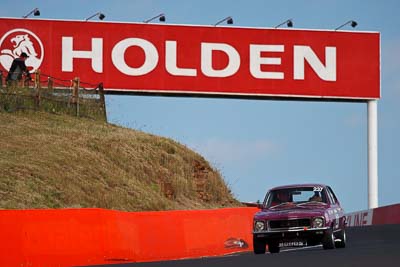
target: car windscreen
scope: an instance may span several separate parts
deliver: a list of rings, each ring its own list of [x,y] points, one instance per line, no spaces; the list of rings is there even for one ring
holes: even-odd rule
[[[268,208],[285,203],[292,203],[297,204],[313,202],[312,203],[318,202],[323,203],[327,203],[325,188],[317,186],[311,186],[313,187],[308,187],[286,188],[273,190],[269,191],[264,203],[264,206]]]

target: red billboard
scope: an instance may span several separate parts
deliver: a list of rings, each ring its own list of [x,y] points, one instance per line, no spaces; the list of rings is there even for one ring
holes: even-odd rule
[[[218,95],[240,97],[284,97],[340,99],[380,99],[380,35],[375,32],[358,32],[257,28],[149,24],[141,23],[98,22],[0,18],[0,70],[8,70],[14,58],[25,52],[30,56],[26,62],[31,71],[39,69],[46,74],[64,79],[71,79],[77,76],[82,80],[94,83],[103,82],[106,90],[123,92],[140,92],[162,94]]]

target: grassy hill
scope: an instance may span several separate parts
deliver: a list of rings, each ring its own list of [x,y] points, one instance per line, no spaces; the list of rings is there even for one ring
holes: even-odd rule
[[[52,208],[95,207],[131,211],[177,209],[198,209],[241,205],[234,198],[218,172],[211,168],[204,158],[175,141],[146,133],[100,122],[75,117],[36,112],[8,113],[0,112],[0,209]]]

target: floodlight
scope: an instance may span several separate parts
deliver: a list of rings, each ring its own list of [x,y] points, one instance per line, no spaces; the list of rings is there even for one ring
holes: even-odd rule
[[[36,8],[34,9],[27,14],[28,15],[23,16],[23,18],[26,18],[32,14],[35,16],[40,16],[40,12],[38,8]]]
[[[155,19],[159,18],[160,23],[161,22],[165,22],[166,20],[165,14],[163,13],[160,14],[151,18],[142,22],[147,23],[148,23]]]
[[[293,20],[291,19],[289,19],[285,21],[280,24],[279,24],[276,26],[274,27],[277,28],[285,24],[290,28],[293,27]]]
[[[233,20],[231,16],[229,16],[221,20],[214,24],[214,26],[216,26],[226,21],[228,25],[229,24],[233,24]]]
[[[97,13],[85,19],[87,21],[96,16],[98,16],[99,19],[102,20],[106,17],[105,16],[103,13],[99,12],[97,12]]]
[[[350,26],[354,28],[355,27],[359,24],[357,22],[353,20],[350,20],[345,23],[336,28],[335,31],[338,30],[343,27],[349,24],[350,24]]]

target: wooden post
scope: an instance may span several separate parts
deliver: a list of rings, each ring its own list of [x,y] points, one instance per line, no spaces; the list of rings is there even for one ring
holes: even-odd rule
[[[103,111],[103,115],[106,122],[107,122],[106,106],[104,92],[104,88],[103,83],[100,83],[99,86],[100,101],[102,106]]]
[[[22,75],[22,77],[20,81],[17,81],[17,89],[18,87],[21,88],[25,88],[25,75]]]
[[[28,81],[28,75],[26,74],[25,73],[22,77],[21,84],[23,89],[24,88],[29,88],[30,82],[30,78]]]
[[[35,97],[35,105],[37,109],[40,107],[40,93],[41,89],[40,78],[40,70],[36,70],[34,74],[34,79]]]
[[[48,77],[48,90],[53,91],[53,87],[54,81],[52,77]]]
[[[0,69],[0,88],[3,88],[3,73]]]
[[[40,78],[40,70],[36,70],[34,74],[34,87],[39,90],[41,89]]]
[[[79,116],[79,93],[80,81],[79,77],[75,77],[73,81],[73,86],[72,99],[72,103],[75,105],[76,109],[76,116]]]

